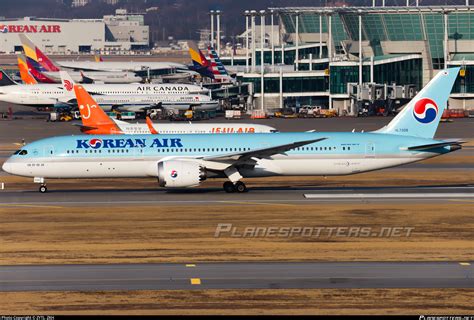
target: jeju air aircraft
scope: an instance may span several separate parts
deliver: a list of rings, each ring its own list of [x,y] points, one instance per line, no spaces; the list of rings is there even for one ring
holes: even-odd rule
[[[434,139],[434,136],[460,68],[450,68],[439,72],[405,107],[388,125],[374,132],[307,132],[256,134],[252,135],[236,134],[211,134],[119,135],[88,135],[53,137],[39,140],[23,147],[12,155],[3,165],[3,170],[10,174],[34,178],[34,182],[40,183],[40,192],[46,192],[46,179],[129,178],[156,177],[160,186],[167,188],[184,188],[198,186],[208,179],[219,177],[228,178],[223,187],[226,192],[244,192],[248,190],[242,179],[254,177],[283,176],[315,176],[348,175],[399,166],[447,154],[460,149],[462,141]]]
[[[110,118],[87,92],[82,85],[74,85],[74,89],[82,121],[81,132],[88,134],[97,135],[120,134],[190,134],[213,133],[262,133],[277,132],[275,128],[264,125],[257,124],[237,123],[161,123],[155,127],[147,116],[147,123],[130,123]]]

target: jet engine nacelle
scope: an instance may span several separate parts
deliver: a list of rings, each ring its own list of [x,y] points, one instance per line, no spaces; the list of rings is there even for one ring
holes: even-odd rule
[[[200,165],[199,163],[190,161],[170,160],[168,161],[158,162],[158,178],[160,187],[173,188],[192,187],[198,185],[207,178],[207,174],[205,168]]]

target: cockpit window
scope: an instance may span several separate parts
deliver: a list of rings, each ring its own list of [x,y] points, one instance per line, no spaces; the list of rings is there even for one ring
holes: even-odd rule
[[[13,155],[18,155],[19,154],[21,150],[16,150],[18,151],[15,151]]]
[[[21,156],[26,155],[28,154],[27,150],[20,150],[18,154]]]
[[[273,129],[269,131],[272,133],[279,133],[279,130],[275,130],[277,129],[273,130]]]

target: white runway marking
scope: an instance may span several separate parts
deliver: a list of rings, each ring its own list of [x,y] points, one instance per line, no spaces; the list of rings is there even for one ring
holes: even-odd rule
[[[304,194],[304,197],[308,199],[347,199],[370,198],[384,198],[388,199],[393,198],[417,198],[421,199],[426,198],[474,198],[474,193],[410,193],[372,193],[365,193],[343,194],[333,194]]]

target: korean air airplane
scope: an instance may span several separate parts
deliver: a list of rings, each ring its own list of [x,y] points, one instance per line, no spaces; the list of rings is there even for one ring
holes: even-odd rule
[[[40,183],[40,192],[46,192],[46,178],[123,178],[156,177],[160,186],[167,188],[181,188],[198,186],[207,179],[217,177],[228,177],[223,186],[226,192],[244,192],[248,189],[242,179],[252,177],[285,176],[308,176],[349,175],[403,165],[446,154],[460,149],[462,141],[433,139],[450,93],[460,68],[452,68],[439,72],[388,125],[374,132],[317,132],[255,134],[251,135],[235,134],[218,135],[208,134],[136,135],[93,135],[53,137],[31,143],[16,152],[3,164],[3,170],[14,175],[33,177],[35,182]]]

